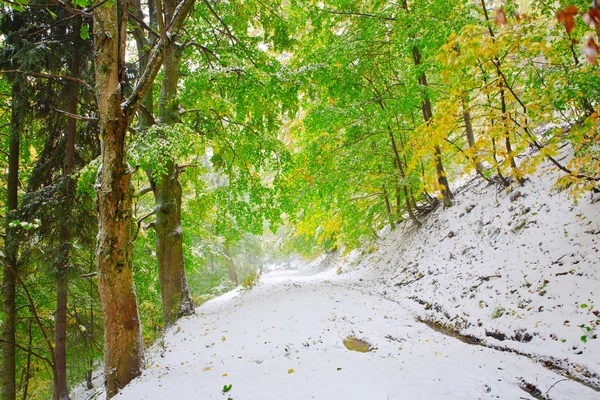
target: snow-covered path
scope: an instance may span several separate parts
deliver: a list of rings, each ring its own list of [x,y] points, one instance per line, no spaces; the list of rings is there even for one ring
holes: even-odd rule
[[[397,303],[357,291],[330,273],[274,272],[263,276],[259,285],[250,291],[229,293],[198,307],[196,316],[181,320],[165,337],[164,349],[150,353],[147,360],[150,366],[142,376],[126,387],[116,399],[262,399],[329,399],[531,399],[530,394],[520,388],[521,380],[534,385],[544,393],[555,383],[548,394],[551,399],[600,399],[600,394],[576,382],[569,380],[523,357],[468,344],[441,334],[414,320],[412,314]],[[377,350],[367,353],[352,352],[344,347],[343,340],[351,335],[369,342]],[[232,385],[230,392],[222,393],[223,385]]]

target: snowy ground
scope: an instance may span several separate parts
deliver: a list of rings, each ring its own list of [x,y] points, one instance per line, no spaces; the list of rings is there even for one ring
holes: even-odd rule
[[[198,309],[198,315],[181,321],[165,338],[165,351],[153,354],[150,368],[119,395],[117,399],[371,399],[507,399],[531,398],[519,387],[521,379],[545,391],[562,377],[524,357],[471,345],[441,334],[416,321],[411,313],[396,303],[382,298],[362,293],[328,278],[328,273],[309,276],[296,272],[274,272],[263,277],[263,282],[250,291],[231,293],[207,303]],[[549,391],[553,399],[599,399],[598,393],[578,383],[567,380],[559,383]],[[348,351],[343,344],[343,339],[351,335],[367,340],[377,350],[367,353]],[[233,385],[228,393],[222,394],[223,385]]]
[[[120,399],[299,399],[600,399],[600,392],[564,376],[573,377],[600,388],[600,339],[593,339],[593,330],[584,344],[580,325],[595,326],[594,304],[599,308],[600,254],[600,204],[585,198],[576,203],[550,189],[557,176],[544,171],[510,194],[475,179],[458,193],[454,207],[431,214],[418,231],[409,225],[394,232],[383,232],[380,242],[343,256],[329,255],[297,271],[275,271],[263,276],[259,285],[249,291],[235,291],[201,305],[195,316],[181,320],[147,356],[149,368],[115,398]],[[469,336],[483,345],[469,344],[428,327],[418,320],[432,321]],[[346,350],[342,341],[350,335],[366,341],[376,349],[366,354]],[[532,394],[522,389],[527,385],[540,391]],[[232,385],[227,394],[222,392],[224,385]]]

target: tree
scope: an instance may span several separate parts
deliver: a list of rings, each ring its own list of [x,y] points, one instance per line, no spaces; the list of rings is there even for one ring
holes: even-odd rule
[[[157,42],[150,55],[146,66],[128,99],[124,95],[125,56],[127,37],[128,3],[117,1],[98,5],[94,10],[95,62],[96,75],[95,79],[102,146],[102,165],[98,175],[97,192],[98,196],[99,230],[97,248],[97,262],[99,291],[102,304],[105,330],[105,370],[107,396],[112,397],[124,386],[141,373],[144,361],[139,314],[133,283],[132,266],[132,241],[133,235],[131,170],[127,164],[126,136],[130,125],[139,105],[150,89],[163,61],[165,39],[176,37],[194,4],[194,0],[183,0],[174,11],[171,20],[165,22],[165,36]]]

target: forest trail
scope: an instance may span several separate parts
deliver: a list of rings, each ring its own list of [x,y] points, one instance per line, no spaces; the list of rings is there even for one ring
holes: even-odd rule
[[[527,399],[534,398],[520,387],[523,381],[534,385],[553,399],[599,399],[598,393],[576,382],[564,378],[524,357],[467,344],[437,332],[416,321],[413,315],[399,304],[375,295],[359,292],[330,270],[321,272],[277,271],[264,275],[259,285],[248,291],[233,291],[197,307],[195,316],[182,319],[165,335],[164,344],[148,354],[149,368],[118,395],[115,399],[234,399],[345,399]],[[376,349],[367,353],[352,352],[344,347],[343,340],[351,335],[368,342]],[[223,394],[223,388],[230,385],[231,389]]]

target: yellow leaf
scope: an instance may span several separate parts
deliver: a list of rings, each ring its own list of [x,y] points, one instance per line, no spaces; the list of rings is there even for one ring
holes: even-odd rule
[[[295,372],[293,368],[289,368],[291,369],[288,369],[288,374],[290,374]]]

